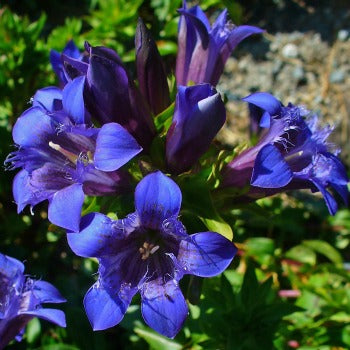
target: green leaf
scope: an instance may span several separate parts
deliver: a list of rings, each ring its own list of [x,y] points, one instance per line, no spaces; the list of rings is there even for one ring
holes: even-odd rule
[[[172,350],[179,350],[183,348],[182,345],[159,334],[147,329],[135,328],[134,330],[136,334],[140,336],[142,338],[150,345],[151,349],[156,350],[165,350],[163,349]]]
[[[224,221],[217,212],[213,204],[209,189],[206,181],[200,178],[192,178],[189,182],[187,177],[184,177],[180,185],[183,195],[183,208],[199,218],[209,230],[219,233],[231,241],[233,237],[233,232],[229,224]]]
[[[257,291],[259,287],[259,283],[258,283],[254,268],[252,264],[249,264],[244,276],[244,278],[242,286],[240,293],[240,295],[242,302],[246,308],[251,310],[253,308],[257,301]],[[264,300],[260,300],[261,303]]]
[[[26,330],[26,335],[27,341],[29,344],[34,343],[34,342],[39,336],[41,332],[41,326],[40,322],[38,318],[33,318],[28,324]]]
[[[263,237],[255,237],[248,239],[245,243],[245,249],[248,255],[254,257],[259,263],[263,265],[267,265],[271,263],[272,257],[274,256],[275,246],[274,242],[272,239]]]
[[[162,132],[168,130],[171,124],[173,115],[174,113],[175,102],[174,102],[166,109],[155,117],[154,121],[158,132]]]
[[[80,349],[72,345],[69,345],[61,343],[59,344],[53,344],[41,346],[41,347],[36,350],[78,350]]]
[[[286,252],[285,256],[290,259],[291,259],[314,266],[316,263],[316,255],[314,251],[308,247],[303,245],[297,245]]]
[[[229,240],[232,241],[233,237],[233,232],[231,226],[224,221],[214,210],[212,214],[213,216],[212,218],[208,218],[200,217],[200,218],[209,230],[212,231],[219,233],[225,237]]]
[[[341,255],[335,248],[331,246],[328,242],[320,240],[306,240],[302,242],[303,245],[326,257],[331,261],[336,264],[342,264],[343,260]]]

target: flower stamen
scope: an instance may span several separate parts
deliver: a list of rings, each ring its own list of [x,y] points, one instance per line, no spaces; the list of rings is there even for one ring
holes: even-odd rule
[[[55,142],[50,141],[49,144],[50,147],[55,150],[59,152],[65,156],[68,157],[66,158],[72,162],[72,163],[76,164],[77,160],[78,160],[79,156],[69,151],[68,151],[59,145],[54,143]]]

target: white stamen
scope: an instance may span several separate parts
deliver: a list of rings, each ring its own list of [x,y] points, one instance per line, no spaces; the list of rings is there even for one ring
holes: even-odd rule
[[[157,246],[155,246],[150,250],[150,254],[153,254],[160,248],[158,244]]]
[[[300,156],[304,153],[304,151],[300,151],[298,152],[293,154],[285,157],[285,160],[288,161],[296,158]]]

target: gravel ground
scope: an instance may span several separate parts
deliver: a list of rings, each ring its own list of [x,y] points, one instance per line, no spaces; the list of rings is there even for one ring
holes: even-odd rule
[[[333,12],[326,5],[323,9],[305,11],[296,22],[301,23],[299,28],[295,25],[294,29],[299,31],[289,32],[290,22],[283,22],[283,11],[281,13],[279,22],[251,23],[267,29],[262,38],[254,38],[242,44],[232,57],[228,60],[224,74],[217,89],[227,95],[228,122],[220,134],[220,138],[227,143],[232,145],[248,141],[248,124],[249,120],[245,103],[239,102],[241,98],[255,91],[267,91],[272,93],[284,103],[300,104],[317,113],[320,117],[321,125],[328,123],[336,126],[336,130],[332,135],[332,141],[336,143],[342,147],[341,157],[350,168],[350,17],[350,4]],[[307,21],[311,12],[313,21]],[[291,11],[286,5],[284,11]],[[316,16],[315,11],[321,12]],[[310,28],[310,22],[314,24]]]

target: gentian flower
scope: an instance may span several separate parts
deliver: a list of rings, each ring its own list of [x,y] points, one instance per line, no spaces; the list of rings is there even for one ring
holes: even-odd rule
[[[184,1],[183,6],[179,11],[181,15],[179,23],[178,36],[178,52],[176,64],[176,80],[178,85],[186,85],[191,81],[197,84],[205,82],[215,86],[218,82],[220,77],[223,72],[225,63],[233,51],[240,42],[247,37],[253,34],[258,34],[264,32],[260,28],[245,25],[236,27],[233,23],[227,20],[227,10],[222,11],[211,28],[206,16],[199,6],[195,6],[187,10],[186,1]]]
[[[139,19],[136,31],[135,40],[137,74],[140,90],[148,103],[154,115],[157,115],[168,107],[170,103],[169,89],[166,75],[162,59],[158,50],[155,42],[141,19]]]
[[[61,53],[55,50],[51,50],[50,53],[50,61],[51,65],[59,80],[60,87],[62,87],[62,88],[66,85],[68,81],[63,65],[61,58]],[[82,60],[83,58],[79,50],[72,39],[66,45],[62,52],[62,54],[77,60]]]
[[[141,310],[145,322],[159,333],[172,338],[179,332],[188,313],[188,308],[178,283],[185,273],[208,278],[222,272],[230,263],[236,252],[236,247],[226,238],[216,232],[202,232],[191,235],[187,234],[183,225],[178,219],[182,198],[181,191],[174,181],[158,171],[143,178],[137,186],[135,193],[135,212],[120,220],[114,221],[99,213],[91,213],[82,218],[80,233],[68,233],[68,243],[75,253],[84,257],[96,257],[99,261],[99,278],[86,294],[84,301],[86,312],[94,330],[103,330],[117,325],[122,319],[134,295],[139,291],[141,295]]]
[[[301,107],[290,104],[285,107],[271,94],[258,92],[243,99],[261,109],[261,116],[260,125],[268,128],[257,145],[244,151],[228,164],[224,174],[223,186],[241,187],[250,183],[252,186],[247,195],[257,198],[290,189],[302,189],[309,188],[312,192],[321,191],[330,213],[334,215],[337,210],[337,203],[329,190],[330,188],[339,194],[347,205],[348,199],[348,193],[347,184],[349,180],[344,166],[338,157],[339,149],[332,150],[332,145],[326,141],[333,129],[328,126],[322,129],[317,128],[317,117]]]
[[[167,133],[166,148],[166,158],[169,171],[176,174],[189,170],[192,166],[209,147],[211,142],[223,125],[226,119],[226,113],[224,105],[219,93],[209,84],[203,84],[187,87],[179,85],[176,99],[175,110],[172,123]]]
[[[0,253],[0,349],[2,349],[13,339],[20,341],[24,333],[26,324],[34,317],[38,317],[51,322],[61,327],[66,327],[65,315],[61,310],[46,308],[42,308],[42,303],[61,303],[66,301],[54,286],[47,282],[39,280],[34,280],[24,275],[24,265],[19,261],[13,258]]]
[[[85,76],[84,101],[87,109],[92,116],[101,124],[112,122],[117,122],[127,129],[144,149],[148,149],[155,135],[155,128],[150,109],[146,101],[128,74],[119,57],[114,50],[104,47],[93,47],[86,43],[85,48],[88,54],[87,63],[74,59],[62,54],[62,58],[66,73],[72,80],[78,76]]]
[[[13,168],[23,168],[15,177],[13,187],[13,194],[20,213],[26,205],[34,206],[44,200],[49,200],[48,217],[52,223],[67,229],[78,230],[82,207],[85,195],[108,195],[122,193],[128,186],[128,178],[126,174],[117,170],[142,150],[133,137],[122,127],[116,123],[110,123],[103,125],[100,129],[93,128],[84,110],[83,94],[84,82],[85,77],[78,77],[66,85],[63,91],[54,87],[49,87],[38,91],[33,98],[33,106],[24,112],[19,118],[13,128],[13,138],[19,149],[9,155],[6,161]]]

